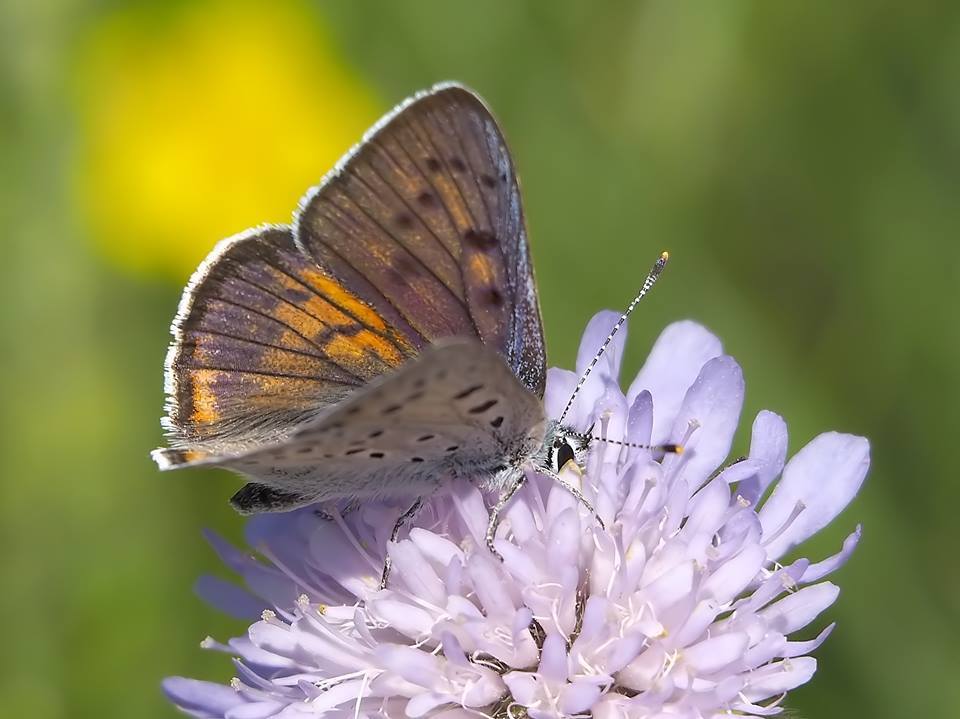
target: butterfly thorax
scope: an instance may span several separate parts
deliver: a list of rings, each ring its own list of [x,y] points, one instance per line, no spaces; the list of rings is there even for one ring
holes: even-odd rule
[[[589,445],[589,438],[571,428],[551,419],[546,421],[530,431],[524,441],[517,447],[513,462],[502,467],[491,473],[489,483],[491,488],[502,489],[510,485],[517,475],[528,468],[556,473],[571,459],[583,467]]]
[[[552,419],[547,419],[531,428],[524,438],[509,447],[504,447],[495,464],[484,462],[484,458],[475,463],[469,461],[458,466],[454,473],[479,484],[482,488],[500,491],[510,487],[521,473],[529,469],[554,473],[559,472],[568,461],[572,460],[580,466],[584,464],[590,440],[575,430]]]

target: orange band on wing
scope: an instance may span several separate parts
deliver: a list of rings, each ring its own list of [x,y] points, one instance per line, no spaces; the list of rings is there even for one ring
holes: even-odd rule
[[[472,255],[468,258],[466,271],[473,282],[478,285],[483,286],[494,285],[497,279],[495,275],[496,269],[488,256],[478,253]]]
[[[392,367],[397,367],[403,362],[404,357],[393,344],[382,337],[368,330],[361,330],[354,335],[339,334],[327,341],[323,346],[329,358],[338,364],[350,366],[356,363],[362,364],[369,361],[369,355],[372,354],[383,362]]]
[[[407,356],[406,352],[394,342],[372,331],[321,298],[315,297],[308,301],[303,309],[287,304],[276,307],[276,318],[313,343],[332,362],[359,377],[367,379],[382,373],[385,369],[398,367]]]
[[[190,420],[198,424],[211,424],[217,421],[220,416],[217,406],[217,400],[213,385],[220,373],[218,370],[198,369],[190,371],[192,381],[191,392],[192,410]]]
[[[342,285],[331,278],[317,271],[304,272],[304,276],[317,291],[336,305],[343,308],[369,328],[379,331],[387,331],[387,326],[382,317],[373,309],[345,289]]]

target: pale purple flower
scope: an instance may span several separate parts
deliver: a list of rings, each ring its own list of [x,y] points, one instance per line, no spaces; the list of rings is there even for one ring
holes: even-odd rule
[[[813,563],[802,557],[783,562],[792,549],[830,522],[856,495],[870,464],[867,440],[831,432],[816,437],[786,463],[787,427],[778,415],[765,411],[755,417],[747,459],[725,466],[743,402],[742,371],[711,333],[693,322],[679,322],[665,329],[626,395],[616,382],[626,332],[620,333],[579,396],[568,418],[572,426],[636,443],[680,442],[687,451],[668,456],[596,442],[582,478],[569,464],[563,478],[580,484],[605,522],[606,530],[566,491],[548,479],[534,476],[509,506],[498,535],[499,562],[484,546],[489,500],[468,484],[430,501],[408,536],[389,549],[395,564],[388,589],[378,591],[384,546],[400,507],[371,503],[329,521],[308,510],[250,520],[247,539],[266,561],[239,552],[214,536],[210,539],[226,563],[245,578],[248,591],[209,577],[199,581],[199,593],[218,607],[254,622],[246,635],[223,644],[207,639],[203,645],[233,654],[236,674],[231,687],[183,678],[168,678],[163,687],[174,703],[193,716],[256,719],[264,717],[495,717],[544,719],[592,715],[595,719],[758,716],[777,714],[786,692],[810,680],[817,666],[810,654],[831,632],[806,629],[837,598],[838,587],[822,579],[845,561],[859,540],[859,526],[833,557]],[[563,408],[578,374],[551,369],[545,402],[551,417]],[[576,366],[583,370],[616,316],[600,312],[587,327]]]

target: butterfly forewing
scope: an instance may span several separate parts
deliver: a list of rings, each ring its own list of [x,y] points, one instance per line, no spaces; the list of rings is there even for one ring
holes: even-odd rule
[[[476,96],[459,86],[445,86],[416,97],[385,118],[303,202],[294,227],[299,247],[351,287],[375,309],[392,308],[414,329],[422,344],[451,336],[475,337],[501,352],[528,389],[542,395],[545,372],[544,344],[516,177],[503,136],[491,114]]]
[[[165,422],[174,445],[210,452],[233,452],[288,434],[294,426],[378,376],[397,367],[416,353],[413,339],[385,321],[296,248],[288,227],[263,227],[225,241],[195,275],[174,325],[176,338],[169,354],[167,372],[168,414]]]
[[[268,489],[247,489],[239,495],[249,503],[240,507],[245,511],[269,511],[319,501],[389,495],[420,495],[428,493],[440,482],[455,477],[485,477],[491,482],[497,473],[519,464],[543,443],[544,419],[541,403],[518,380],[495,351],[475,341],[455,340],[426,349],[417,361],[376,382],[319,417],[301,426],[288,440],[217,463],[243,473]],[[270,506],[248,504],[269,497]]]

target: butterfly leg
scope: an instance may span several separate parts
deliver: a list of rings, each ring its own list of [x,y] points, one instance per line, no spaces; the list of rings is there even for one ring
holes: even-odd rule
[[[561,486],[582,504],[592,514],[602,530],[605,530],[605,524],[591,503],[582,493],[580,489],[564,480],[556,473],[542,467],[538,467],[537,472],[548,477]]]
[[[391,543],[396,542],[403,527],[417,515],[423,504],[423,498],[417,498],[415,502],[405,511],[400,515],[392,530],[389,542]],[[391,568],[391,558],[389,552],[386,552],[380,585],[381,590],[386,588]]]
[[[500,522],[500,513],[526,481],[526,473],[520,472],[514,481],[492,509],[490,515],[486,536],[486,543],[491,553],[502,562],[503,558],[496,549],[494,543],[495,535]]]

